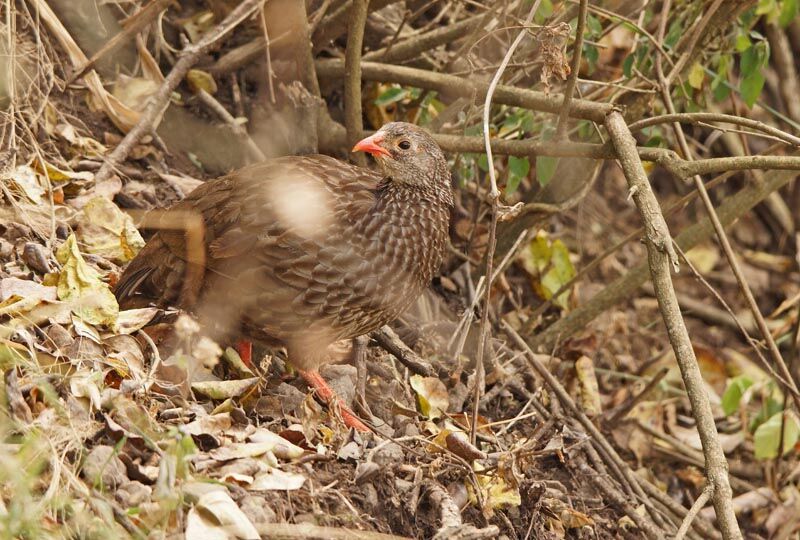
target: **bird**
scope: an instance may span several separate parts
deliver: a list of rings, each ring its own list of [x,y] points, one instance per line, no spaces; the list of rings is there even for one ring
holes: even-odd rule
[[[195,314],[206,332],[217,341],[243,339],[286,350],[288,360],[328,406],[336,404],[345,425],[364,432],[369,428],[337,398],[317,370],[331,360],[333,344],[367,334],[398,318],[429,285],[442,264],[447,249],[453,198],[450,172],[445,155],[428,131],[413,124],[393,121],[357,143],[352,150],[372,154],[377,170],[360,167],[323,155],[289,156],[268,159],[203,183],[163,214],[162,224],[121,275],[114,292],[122,308],[146,305],[175,308]],[[175,228],[176,219],[185,226]]]

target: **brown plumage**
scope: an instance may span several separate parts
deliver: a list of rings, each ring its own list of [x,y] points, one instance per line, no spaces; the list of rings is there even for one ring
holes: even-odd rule
[[[397,318],[430,282],[442,261],[447,243],[448,225],[452,199],[449,170],[441,150],[426,132],[412,124],[390,123],[355,147],[375,155],[381,174],[324,156],[284,157],[249,166],[224,177],[206,182],[173,208],[175,215],[198,214],[204,226],[203,253],[187,251],[187,234],[182,230],[161,228],[126,269],[115,291],[122,307],[150,303],[193,311],[218,341],[239,336],[287,348],[290,361],[301,369],[313,369],[327,360],[326,348],[334,342],[367,333]]]

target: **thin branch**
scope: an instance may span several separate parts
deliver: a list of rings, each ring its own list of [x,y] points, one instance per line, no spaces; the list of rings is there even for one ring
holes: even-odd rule
[[[460,38],[474,29],[478,28],[485,14],[479,14],[453,24],[445,25],[420,35],[412,36],[391,46],[367,53],[362,57],[366,61],[372,61],[388,63],[393,62],[401,62],[413,58],[422,53]]]
[[[361,89],[361,58],[364,32],[368,10],[369,0],[353,0],[350,14],[349,27],[345,57],[345,68],[346,74],[344,82],[345,116],[345,124],[348,138],[347,145],[351,149],[361,137],[363,127]],[[352,157],[355,162],[362,166],[366,166],[366,156],[362,153],[356,153]]]
[[[545,382],[553,391],[558,400],[569,412],[572,417],[577,420],[590,437],[597,443],[598,447],[606,456],[609,463],[619,470],[620,474],[629,484],[641,502],[645,503],[651,513],[655,512],[649,499],[641,486],[649,484],[645,480],[638,478],[596,426],[576,404],[564,387],[537,357],[529,346],[509,324],[500,319],[500,326],[516,346],[522,349],[530,367],[543,378]]]
[[[236,135],[243,140],[252,158],[257,161],[264,161],[266,157],[250,136],[246,129],[233,117],[216,98],[203,89],[200,89],[196,95],[199,100],[210,110],[216,114],[231,130]]]
[[[697,124],[701,122],[720,122],[733,124],[754,129],[773,136],[793,146],[800,146],[800,138],[784,131],[759,121],[739,116],[720,113],[700,112],[694,113],[680,113],[655,116],[643,119],[633,123],[628,128],[634,133],[648,127],[659,124],[679,122]]]
[[[580,0],[579,10],[572,61],[570,66],[571,70],[564,92],[564,98],[562,107],[559,113],[555,137],[556,142],[568,137],[566,133],[567,121],[568,113],[578,77],[580,67],[588,7],[588,0]]]
[[[550,350],[557,341],[568,338],[587,327],[594,318],[620,302],[629,299],[632,293],[647,280],[647,264],[643,263],[631,269],[624,275],[614,280],[589,300],[545,329],[528,338],[529,344],[535,349]],[[732,196],[728,196],[717,210],[720,220],[724,226],[729,225],[767,198],[772,193],[782,188],[795,178],[796,174],[790,171],[769,171],[765,176],[765,181],[759,184],[751,183]],[[699,244],[708,240],[715,233],[710,220],[706,218],[682,231],[675,239],[678,245],[686,251]]]
[[[371,333],[371,337],[384,349],[395,357],[413,373],[428,377],[436,375],[433,366],[408,347],[392,329],[387,324],[382,327]]]
[[[713,493],[713,488],[709,485],[706,486],[693,504],[686,516],[674,538],[674,540],[683,540],[694,520],[699,512],[705,505],[708,501]]]
[[[715,0],[713,4],[706,10],[702,18],[694,29],[691,35],[683,53],[673,67],[666,79],[669,84],[676,76],[680,74],[688,61],[700,38],[713,16],[722,4],[724,0]],[[664,22],[668,18],[669,10],[662,8],[662,15]],[[663,43],[663,34],[659,33],[659,43]]]

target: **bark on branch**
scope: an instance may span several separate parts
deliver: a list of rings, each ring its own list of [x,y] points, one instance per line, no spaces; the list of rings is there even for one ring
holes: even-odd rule
[[[728,465],[720,443],[711,407],[688,333],[682,317],[671,279],[670,266],[677,264],[677,258],[667,226],[636,150],[635,141],[621,114],[615,111],[608,115],[605,125],[617,153],[635,203],[645,224],[645,242],[648,254],[648,264],[660,310],[666,326],[669,339],[675,353],[697,425],[705,459],[706,478],[713,490],[712,499],[723,537],[727,539],[742,538],[732,506],[732,492],[728,476]]]

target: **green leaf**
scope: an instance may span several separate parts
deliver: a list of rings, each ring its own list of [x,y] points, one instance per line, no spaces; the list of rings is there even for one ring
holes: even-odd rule
[[[700,90],[705,77],[705,73],[703,65],[699,62],[695,62],[692,66],[689,72],[688,77],[688,81],[691,87]]]
[[[536,172],[537,180],[542,187],[546,186],[550,181],[555,173],[558,164],[559,158],[544,156],[536,156]]]
[[[668,48],[673,48],[683,34],[683,28],[680,20],[676,18],[670,25],[667,35],[665,36],[664,43]]]
[[[735,48],[737,52],[744,52],[752,46],[752,42],[746,33],[742,33],[737,35],[735,43]]]
[[[759,0],[756,9],[756,15],[767,15],[771,14],[777,10],[777,4],[776,0]]]
[[[586,21],[586,27],[588,31],[588,35],[591,37],[598,36],[602,33],[603,29],[601,24],[598,18],[588,13]]]
[[[569,252],[564,243],[560,240],[556,240],[551,244],[552,254],[551,259],[552,267],[542,278],[542,285],[550,297],[575,276],[575,270],[569,257]],[[556,299],[555,303],[565,309],[568,309],[568,299],[569,293],[566,291]]]
[[[407,89],[400,87],[390,87],[374,100],[374,104],[379,107],[388,105],[405,99],[408,93]]]
[[[583,54],[588,64],[588,71],[590,75],[596,69],[597,63],[599,59],[599,53],[598,49],[594,45],[584,44],[583,50]]]
[[[731,92],[731,88],[726,79],[720,77],[716,77],[712,82],[711,86],[713,93],[714,100],[717,102],[721,102],[727,99]]]
[[[797,0],[784,0],[781,9],[778,19],[779,25],[784,28],[788,26],[798,15],[798,4]]]
[[[754,452],[756,459],[771,459],[776,457],[780,454],[783,455],[791,451],[800,437],[800,421],[794,411],[787,411],[775,414],[757,428],[754,434]],[[782,424],[783,426],[783,444],[782,451],[779,452]]]
[[[757,46],[751,46],[742,53],[740,60],[740,72],[743,77],[748,77],[759,68]]]
[[[632,71],[635,59],[633,54],[629,54],[624,60],[622,66],[623,73],[626,78],[630,79],[632,76]]]
[[[543,233],[539,233],[531,242],[527,251],[522,252],[523,267],[531,275],[532,284],[538,295],[546,300],[550,300],[558,290],[575,276],[575,270],[570,259],[568,250],[561,240],[552,241]],[[555,304],[565,309],[569,308],[568,301],[569,293],[566,291],[555,300]]]
[[[514,156],[509,156],[508,165],[508,169],[509,173],[505,191],[506,195],[511,195],[516,191],[521,181],[529,174],[530,168],[530,164],[528,158],[522,158]]]
[[[553,13],[554,9],[553,4],[551,0],[542,0],[542,1],[535,15],[534,20],[537,24],[541,24],[547,20]],[[529,3],[532,4],[532,2]]]
[[[489,169],[488,158],[486,154],[480,154],[477,160],[477,164],[480,169],[485,172],[488,172]]]
[[[549,263],[552,252],[551,246],[547,238],[544,234],[538,234],[532,241],[529,247],[532,261],[535,269],[538,272],[543,271]]]
[[[746,390],[753,385],[753,380],[749,377],[745,375],[739,375],[729,381],[728,385],[722,397],[721,405],[726,416],[733,414],[739,410],[740,401]]]
[[[98,272],[88,265],[83,258],[80,252],[74,235],[70,235],[58,250],[56,256],[62,267],[58,277],[57,294],[59,299],[69,303],[73,312],[84,321],[90,324],[112,326],[116,321],[119,310],[117,300],[107,284],[102,281]]]
[[[746,77],[741,81],[740,88],[740,93],[742,98],[749,108],[752,108],[759,97],[763,88],[765,82],[765,78],[761,71],[759,70]]]

